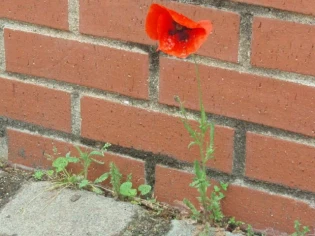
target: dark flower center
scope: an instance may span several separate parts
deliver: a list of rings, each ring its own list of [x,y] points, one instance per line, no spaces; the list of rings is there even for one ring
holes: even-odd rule
[[[174,25],[173,29],[169,30],[169,35],[174,36],[172,35],[176,35],[178,36],[178,40],[181,41],[187,41],[189,38],[189,33],[187,33],[191,30],[190,29],[184,26],[177,23],[178,22],[173,21],[173,27]]]

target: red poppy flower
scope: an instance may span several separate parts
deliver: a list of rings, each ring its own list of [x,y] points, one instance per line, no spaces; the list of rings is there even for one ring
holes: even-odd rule
[[[148,35],[151,39],[159,41],[159,45],[158,49],[166,53],[177,57],[184,58],[193,53],[196,52],[205,41],[212,30],[212,26],[211,22],[206,20],[202,21],[196,22],[183,15],[158,4],[152,4],[149,10],[146,20],[146,31]]]

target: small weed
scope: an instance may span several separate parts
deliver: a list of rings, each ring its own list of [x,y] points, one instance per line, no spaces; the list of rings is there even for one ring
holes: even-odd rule
[[[291,236],[306,236],[309,231],[310,233],[310,230],[308,226],[302,226],[302,225],[297,219],[294,223],[294,227],[295,231]]]
[[[116,165],[112,162],[110,164],[110,169],[109,174],[111,178],[110,182],[112,186],[114,196],[120,198],[128,198],[132,200],[138,195],[144,196],[144,195],[148,194],[151,190],[151,186],[149,185],[144,184],[139,186],[138,189],[136,189],[132,188],[132,176],[133,175],[129,174],[126,181],[122,183],[121,184],[122,176],[122,175]]]
[[[246,231],[246,236],[254,236],[255,234],[251,225],[248,225]]]
[[[33,175],[33,177],[37,180],[42,180],[45,175],[45,172],[42,170],[36,170]]]
[[[190,209],[192,213],[192,218],[205,224],[211,223],[210,225],[223,219],[223,214],[221,208],[221,201],[225,196],[223,192],[227,190],[228,184],[220,183],[220,186],[213,186],[213,190],[209,198],[208,195],[208,190],[211,185],[211,182],[206,173],[206,167],[209,160],[214,158],[214,124],[208,121],[203,102],[202,95],[199,72],[196,61],[195,60],[196,77],[197,77],[199,97],[200,117],[198,120],[199,125],[196,130],[190,125],[185,108],[184,108],[183,104],[177,96],[176,100],[180,105],[180,111],[183,117],[182,121],[192,140],[188,147],[189,148],[194,145],[199,146],[200,160],[194,160],[194,174],[195,176],[190,186],[198,190],[199,194],[198,200],[203,209],[200,212],[187,198],[183,201]],[[207,136],[210,138],[207,142]]]
[[[109,177],[109,173],[105,173],[93,181],[88,180],[88,170],[92,162],[99,164],[104,164],[104,162],[99,161],[94,158],[96,156],[103,156],[110,144],[106,143],[101,150],[94,150],[90,152],[86,152],[82,151],[79,147],[76,147],[79,154],[78,157],[71,156],[71,153],[69,152],[64,156],[58,156],[60,155],[55,147],[53,148],[54,155],[46,155],[48,160],[52,160],[52,170],[39,170],[35,171],[33,177],[37,180],[41,180],[46,177],[54,182],[53,188],[68,187],[74,187],[90,189],[94,192],[99,194],[103,193],[101,186],[98,185]],[[82,171],[78,174],[74,174],[68,171],[67,168],[70,163],[80,164],[82,167]]]
[[[231,217],[228,222],[228,224],[234,227],[238,227],[242,225],[243,224],[245,223],[241,221],[236,221],[235,217]]]

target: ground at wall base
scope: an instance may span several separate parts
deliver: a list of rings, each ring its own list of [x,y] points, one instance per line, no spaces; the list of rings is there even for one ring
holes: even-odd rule
[[[185,221],[177,220],[171,221],[161,217],[157,217],[140,207],[126,202],[121,202],[86,191],[82,191],[66,189],[59,191],[46,191],[50,184],[49,182],[35,182],[30,179],[30,173],[11,168],[6,168],[9,172],[0,169],[0,236],[45,235],[88,235],[92,236],[105,235],[124,235],[122,236],[143,235],[189,236],[195,234],[197,227]],[[211,235],[244,235],[242,234],[233,234],[229,232],[224,232],[213,229]]]

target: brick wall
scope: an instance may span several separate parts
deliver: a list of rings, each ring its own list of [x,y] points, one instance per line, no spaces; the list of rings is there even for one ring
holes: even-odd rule
[[[231,182],[223,204],[225,214],[251,224],[254,228],[271,232],[292,232],[294,220],[299,219],[303,225],[315,226],[315,50],[315,2],[308,0],[230,0],[153,1],[149,0],[53,0],[49,1],[27,0],[0,0],[0,154],[12,163],[30,167],[47,167],[43,153],[51,153],[52,147],[57,146],[58,150],[65,153],[76,145],[97,149],[104,142],[112,143],[108,159],[116,162],[125,174],[132,172],[138,183],[147,182],[154,186],[154,192],[158,199],[171,204],[186,197],[194,199],[196,192],[188,186],[192,178],[192,161],[199,156],[196,149],[188,150],[189,137],[179,119],[178,105],[174,101],[174,95],[179,95],[189,110],[189,117],[193,120],[198,114],[197,88],[192,59],[182,60],[157,53],[155,43],[147,37],[144,28],[145,17],[149,6],[152,2],[161,3],[187,15],[195,20],[208,19],[213,22],[214,32],[198,52],[197,59],[199,63],[206,110],[209,117],[216,122],[216,159],[210,162],[208,172],[212,179]],[[106,171],[95,168],[95,173]]]

